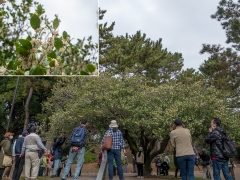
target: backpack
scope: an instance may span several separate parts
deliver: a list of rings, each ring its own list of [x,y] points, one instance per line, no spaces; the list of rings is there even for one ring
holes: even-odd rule
[[[71,146],[75,146],[79,147],[83,145],[84,143],[84,132],[85,128],[84,127],[80,127],[80,126],[76,128],[75,129],[72,135],[71,140]]]
[[[235,144],[233,143],[232,138],[231,138],[227,136],[226,136],[219,131],[218,131],[222,136],[222,155],[227,158],[233,158],[235,156],[236,150]]]

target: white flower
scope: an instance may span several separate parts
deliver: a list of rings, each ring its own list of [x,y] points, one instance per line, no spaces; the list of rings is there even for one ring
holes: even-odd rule
[[[55,67],[58,67],[59,65],[58,61],[55,59],[54,58],[55,62]]]
[[[27,72],[24,72],[24,75],[28,76],[29,75],[29,71],[25,71]]]
[[[58,31],[54,30],[53,29],[52,34],[54,37],[55,37],[59,35]]]
[[[1,66],[0,69],[0,74],[3,75],[5,74],[7,69],[5,67]]]
[[[60,48],[59,51],[61,53],[62,53],[66,50],[64,48]]]

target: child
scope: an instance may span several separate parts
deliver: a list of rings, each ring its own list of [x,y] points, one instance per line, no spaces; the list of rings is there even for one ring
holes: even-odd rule
[[[38,176],[43,176],[43,173],[47,165],[47,153],[44,153],[40,160],[40,165],[39,169]]]
[[[168,175],[169,166],[167,162],[165,160],[161,165],[161,174],[165,175],[163,176]]]

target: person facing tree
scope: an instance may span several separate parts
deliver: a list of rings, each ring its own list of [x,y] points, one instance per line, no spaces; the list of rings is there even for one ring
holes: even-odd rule
[[[62,132],[60,136],[61,137],[58,137],[54,138],[53,151],[54,161],[54,165],[53,172],[51,177],[54,178],[52,177],[57,177],[57,173],[59,168],[59,163],[60,165],[63,154],[62,146],[64,143],[66,139],[66,138]]]
[[[20,157],[21,152],[24,140],[24,138],[28,135],[28,131],[23,131],[21,135],[15,142],[13,146],[13,160],[15,160],[15,168],[13,173],[12,180],[19,180],[22,172],[25,161],[25,157]]]
[[[230,174],[229,170],[228,165],[229,158],[225,157],[222,153],[223,149],[222,138],[224,136],[226,136],[226,132],[224,128],[221,127],[221,120],[218,118],[213,118],[211,121],[208,135],[206,136],[205,141],[206,143],[210,144],[210,153],[212,162],[213,170],[213,176],[214,180],[220,180],[220,171],[222,170],[223,173],[226,180],[233,180],[233,179]]]
[[[36,177],[37,179],[40,163],[40,158],[38,152],[38,151],[42,150],[40,151],[44,150],[46,154],[47,150],[45,146],[44,146],[40,137],[36,134],[38,130],[38,127],[36,126],[31,126],[29,129],[30,134],[29,135],[25,137],[21,152],[20,156],[21,158],[24,154],[25,156],[25,178],[28,179],[36,180]]]
[[[122,165],[121,160],[121,151],[122,149],[124,154],[126,153],[125,146],[126,148],[122,133],[118,128],[118,124],[117,124],[116,120],[112,120],[108,130],[106,131],[104,136],[102,140],[100,148],[102,149],[102,146],[105,141],[106,137],[107,137],[108,133],[112,136],[112,148],[109,150],[107,150],[108,166],[109,179],[112,180],[113,180],[113,159],[115,159],[117,166],[118,173],[120,180],[124,180],[123,173]]]
[[[181,120],[180,119],[176,119],[173,124],[173,129],[170,134],[170,138],[172,146],[175,148],[176,148],[176,155],[177,159],[181,172],[182,180],[187,180],[187,174],[189,178],[189,180],[194,180],[194,152],[192,146],[192,139],[191,134],[189,130],[183,127],[183,124]]]
[[[64,180],[66,179],[69,172],[73,163],[74,160],[77,156],[77,163],[74,176],[74,180],[77,180],[82,166],[84,161],[85,147],[87,143],[88,134],[89,134],[88,130],[86,128],[87,124],[88,124],[86,119],[82,119],[84,120],[81,120],[81,125],[75,128],[72,133],[71,136],[71,147],[69,151],[69,154],[67,162],[61,179]]]

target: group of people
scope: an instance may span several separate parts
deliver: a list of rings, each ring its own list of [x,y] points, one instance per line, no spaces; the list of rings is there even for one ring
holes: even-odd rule
[[[168,172],[170,168],[170,161],[169,157],[165,154],[162,155],[163,159],[163,161],[160,156],[159,154],[155,160],[155,164],[157,169],[157,175],[162,175],[167,176],[168,174]]]
[[[4,135],[4,139],[0,143],[0,180],[2,179],[4,172],[8,167],[3,164],[5,156],[12,157],[12,160],[15,161],[15,166],[14,171],[12,177],[13,180],[19,180],[23,170],[23,166],[25,166],[25,179],[30,180],[36,180],[38,176],[49,175],[53,178],[59,176],[62,168],[62,162],[63,151],[62,146],[66,139],[66,138],[62,133],[60,137],[54,138],[54,141],[51,153],[43,144],[41,139],[38,135],[38,126],[31,126],[27,131],[23,131],[20,137],[14,142],[13,147],[11,141],[13,138],[13,133],[8,132]],[[77,157],[77,164],[74,176],[74,180],[77,180],[81,170],[83,163],[85,150],[85,146],[87,141],[88,135],[88,131],[86,128],[87,124],[87,120],[81,120],[81,125],[75,128],[71,136],[71,146],[69,152],[68,157],[64,162],[65,166],[62,175],[61,179],[65,180],[71,171],[71,167],[73,163],[74,158]]]
[[[222,171],[224,176],[226,180],[234,180],[230,173],[229,168],[229,158],[223,155],[223,144],[222,137],[227,135],[225,129],[221,127],[221,120],[218,118],[213,118],[210,123],[209,131],[205,139],[206,143],[210,144],[210,157],[206,152],[205,148],[200,155],[203,161],[204,170],[208,170],[212,179],[217,180],[221,180],[220,171]],[[177,163],[180,169],[181,173],[182,180],[187,180],[187,176],[190,180],[194,180],[194,176],[195,154],[194,149],[192,145],[192,138],[189,129],[185,128],[184,124],[180,119],[176,119],[173,124],[173,129],[170,134],[171,145],[175,148],[176,152],[176,157]],[[213,173],[211,173],[210,162],[213,168]]]

